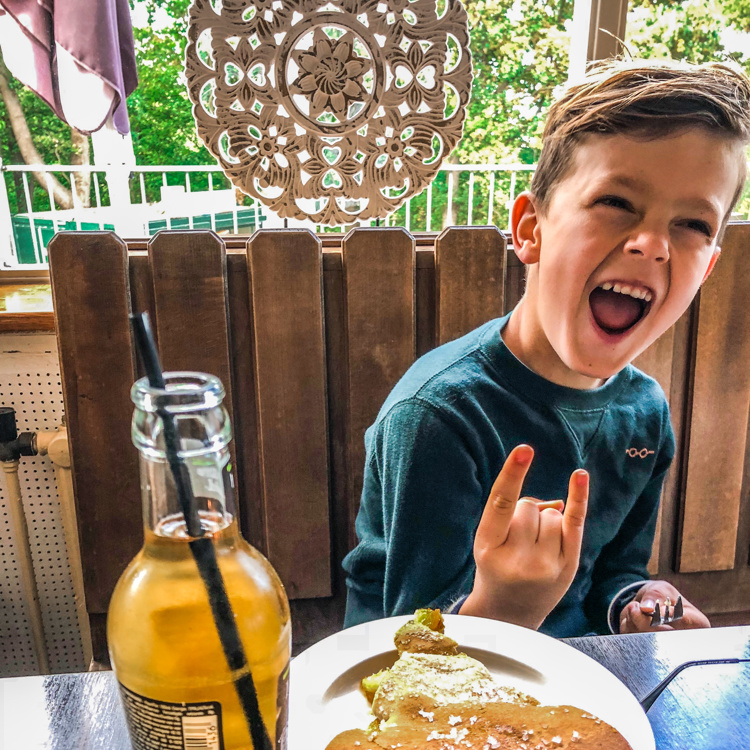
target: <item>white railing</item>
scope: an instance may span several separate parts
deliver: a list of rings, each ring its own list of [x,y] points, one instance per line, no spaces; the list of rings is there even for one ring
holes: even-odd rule
[[[259,202],[238,195],[218,166],[204,165],[162,166],[0,165],[0,269],[46,265],[46,245],[53,234],[62,229],[113,229],[123,237],[149,236],[160,228],[193,228],[200,226],[222,233],[251,233],[256,227],[307,226],[316,231],[342,231],[320,227],[311,222],[281,220]],[[412,231],[436,231],[454,224],[492,224],[507,228],[509,224],[509,210],[517,193],[528,185],[534,166],[518,164],[443,164],[434,180],[423,193],[408,200],[384,222],[390,226],[403,226]],[[53,198],[53,176],[71,187],[73,208],[60,209]],[[75,188],[82,175],[89,175],[89,206],[84,207]],[[44,188],[39,185],[33,173],[43,175]]]

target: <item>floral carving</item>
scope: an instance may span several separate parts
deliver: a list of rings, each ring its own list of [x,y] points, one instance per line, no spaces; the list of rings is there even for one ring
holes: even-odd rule
[[[460,139],[471,86],[471,67],[466,12],[458,0],[248,0],[192,0],[185,67],[199,135],[235,185],[283,217],[309,218],[320,224],[346,224],[358,219],[382,218],[431,183],[441,163]]]
[[[314,39],[314,52],[294,51],[293,56],[300,69],[300,74],[290,87],[291,93],[311,96],[311,116],[316,117],[329,108],[338,119],[346,119],[350,103],[367,96],[359,77],[370,68],[369,63],[353,54],[353,46],[347,35],[338,39],[329,39],[321,28],[316,28]]]

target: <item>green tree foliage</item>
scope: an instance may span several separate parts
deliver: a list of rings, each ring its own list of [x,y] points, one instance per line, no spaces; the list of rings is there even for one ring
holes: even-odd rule
[[[633,56],[649,58],[669,58],[697,63],[711,61],[732,61],[741,65],[750,73],[749,61],[743,50],[732,48],[743,41],[741,35],[750,31],[750,4],[745,0],[688,0],[682,3],[675,0],[631,0],[627,26],[625,43]]]
[[[146,25],[134,25],[134,32],[139,81],[138,86],[128,100],[128,108],[137,163],[147,165],[215,165],[215,160],[198,138],[187,91],[184,70],[188,10],[191,0],[130,0],[131,9],[138,10],[138,18],[146,17]],[[160,199],[161,174],[144,175],[147,200],[152,201]],[[203,172],[191,176],[191,189],[202,190],[207,188],[208,176]],[[184,174],[171,174],[166,177],[169,184],[184,184]],[[217,176],[214,187],[224,187],[221,178]]]
[[[215,160],[198,139],[187,92],[184,71],[184,60],[189,0],[131,0],[131,7],[140,6],[139,11],[146,13],[148,26],[134,28],[138,66],[139,85],[128,100],[128,106],[135,153],[139,163],[153,165],[214,164]]]
[[[542,2],[538,0],[467,0],[465,4],[469,16],[474,77],[472,96],[464,128],[464,137],[458,147],[457,154],[461,162],[482,163],[519,160],[525,163],[534,163],[538,155],[543,118],[556,90],[567,79],[569,36],[568,27],[572,18],[573,0],[565,0]]]

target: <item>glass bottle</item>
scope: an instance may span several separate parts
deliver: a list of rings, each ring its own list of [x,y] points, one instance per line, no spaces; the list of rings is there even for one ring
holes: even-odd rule
[[[135,406],[132,428],[132,440],[139,450],[145,543],[119,579],[110,602],[107,629],[110,658],[119,683],[134,750],[201,748],[205,750],[249,750],[254,745],[234,684],[244,670],[230,671],[212,615],[206,587],[190,549],[188,533],[165,450],[163,422],[157,411],[165,408],[173,417],[179,442],[179,454],[188,471],[202,527],[212,539],[219,568],[239,632],[271,748],[286,748],[287,694],[291,638],[289,604],[283,587],[271,564],[239,535],[229,450],[232,429],[222,402],[225,389],[216,377],[200,373],[165,373],[166,391],[151,388],[145,378],[135,383],[130,394]]]

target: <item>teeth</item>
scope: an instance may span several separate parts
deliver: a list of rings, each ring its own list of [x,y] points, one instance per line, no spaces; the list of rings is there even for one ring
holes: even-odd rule
[[[648,291],[635,288],[628,285],[624,284],[606,282],[600,285],[603,290],[607,291],[611,290],[617,293],[625,294],[633,297],[637,299],[641,299],[647,302],[651,301],[653,297],[652,293]]]

